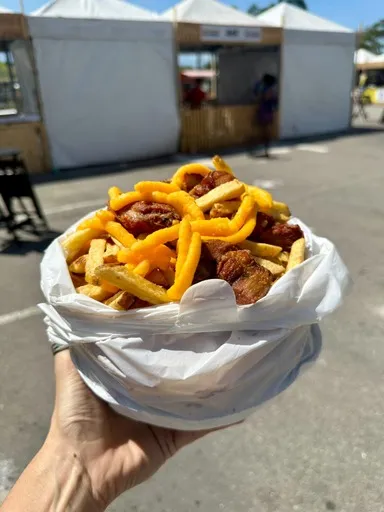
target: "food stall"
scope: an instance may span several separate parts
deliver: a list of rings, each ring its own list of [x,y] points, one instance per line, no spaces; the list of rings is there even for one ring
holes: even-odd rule
[[[367,79],[366,88],[364,92],[364,97],[371,103],[380,105],[384,104],[384,54],[380,55],[369,54],[369,51],[362,54],[363,50],[360,50],[355,54],[356,70],[357,77],[363,70],[367,75]]]
[[[177,23],[175,29],[177,46],[180,53],[203,52],[213,54],[215,63],[215,99],[207,102],[201,109],[191,109],[184,105],[180,107],[181,123],[181,151],[194,153],[247,144],[258,139],[260,135],[255,119],[257,118],[257,107],[253,94],[254,86],[266,72],[279,78],[280,62],[280,46],[282,38],[282,30],[278,28],[239,26],[208,25],[188,23]],[[278,116],[276,116],[273,131],[274,138],[278,136]]]
[[[27,26],[23,15],[10,13],[0,13],[0,52],[6,59],[8,75],[3,83],[2,91],[9,90],[11,101],[3,103],[0,108],[0,153],[9,151],[10,149],[19,151],[28,171],[32,173],[47,172],[50,167],[49,152],[43,123],[40,115],[37,88],[37,82],[35,76],[32,52]]]

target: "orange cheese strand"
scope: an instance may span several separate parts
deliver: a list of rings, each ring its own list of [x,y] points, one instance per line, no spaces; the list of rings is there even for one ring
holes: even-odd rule
[[[256,221],[257,207],[255,206],[251,212],[246,222],[242,228],[236,233],[230,236],[226,237],[203,237],[203,240],[218,239],[232,244],[236,244],[244,242],[252,233],[256,226]]]
[[[99,218],[95,216],[84,221],[77,227],[77,231],[81,231],[87,229],[93,229],[103,231],[104,229],[104,225]]]
[[[245,195],[239,208],[235,216],[230,222],[231,227],[234,234],[242,228],[249,217],[251,212],[255,209],[255,202],[254,198],[250,195]]]
[[[257,202],[259,209],[267,213],[273,208],[273,198],[271,194],[265,190],[255,186],[245,185],[246,193],[252,195],[255,201]]]
[[[183,187],[184,183],[185,175],[190,174],[197,174],[203,176],[203,177],[207,175],[211,172],[211,169],[204,165],[195,163],[196,164],[190,164],[182,166],[178,170],[174,175],[171,182],[181,188]]]
[[[176,256],[174,251],[173,251],[164,245],[160,245],[160,246],[146,250],[135,252],[129,249],[123,249],[119,251],[117,258],[120,263],[130,264],[136,266],[145,260],[149,260],[151,264],[152,268],[156,268],[165,269],[169,267],[171,259]]]
[[[101,210],[96,213],[97,218],[101,220],[100,221],[104,223],[115,220],[115,214],[112,212],[108,210]]]
[[[178,239],[179,234],[180,224],[176,224],[168,228],[165,228],[155,232],[147,236],[145,240],[141,241],[138,241],[131,246],[131,250],[135,252],[139,252],[145,250],[152,249],[158,246]]]
[[[135,185],[135,191],[144,194],[150,194],[154,192],[162,192],[168,194],[179,191],[180,190],[178,186],[174,184],[170,183],[160,182],[149,181],[147,182],[140,182]]]
[[[136,266],[134,270],[134,273],[144,277],[150,272],[151,268],[151,264],[149,260],[144,260]]]
[[[137,192],[129,192],[127,193],[121,194],[120,196],[113,198],[111,198],[110,202],[110,206],[112,210],[117,211],[129,205],[142,200],[145,200],[145,198],[141,193]]]
[[[193,233],[191,242],[185,262],[179,276],[176,277],[175,283],[167,292],[169,299],[173,301],[179,301],[187,290],[192,284],[194,277],[201,255],[201,237],[199,233]]]
[[[189,247],[191,242],[192,236],[192,230],[190,221],[185,217],[180,224],[180,228],[178,246],[177,250],[176,273],[176,278],[180,274],[187,257]]]
[[[115,187],[111,187],[108,191],[108,195],[110,199],[111,200],[116,198],[120,196],[122,193],[120,189],[118,187],[114,186]]]
[[[218,171],[226,172],[232,175],[234,175],[234,174],[231,168],[224,159],[223,159],[219,156],[216,155],[213,159],[212,161],[215,168]]]
[[[105,229],[111,236],[115,238],[125,247],[129,247],[136,243],[136,240],[133,235],[128,232],[120,223],[116,222],[110,222],[105,223]]]
[[[200,233],[200,235],[205,236],[210,236],[214,237],[223,236],[229,236],[234,233],[231,230],[231,224],[229,219],[223,218],[218,219],[192,221],[192,231]]]

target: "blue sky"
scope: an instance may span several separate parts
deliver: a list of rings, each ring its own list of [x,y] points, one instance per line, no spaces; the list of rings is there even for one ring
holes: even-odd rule
[[[307,4],[312,12],[353,29],[357,29],[360,24],[368,25],[384,17],[384,0],[356,0],[353,2],[350,0],[307,0]],[[154,11],[161,11],[173,6],[176,0],[133,0],[136,4]],[[25,8],[27,12],[35,10],[48,0],[24,0]],[[224,0],[225,3],[237,5],[241,9],[246,9],[252,2],[252,0]],[[18,10],[19,3],[18,0],[0,0],[0,4],[14,10]],[[270,1],[260,0],[258,4],[262,6],[268,5]]]

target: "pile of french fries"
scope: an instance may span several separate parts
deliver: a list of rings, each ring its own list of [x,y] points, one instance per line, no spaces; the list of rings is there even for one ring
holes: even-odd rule
[[[157,305],[179,301],[188,288],[192,285],[201,254],[202,243],[207,240],[218,239],[241,247],[250,251],[258,263],[269,270],[276,279],[305,260],[305,240],[301,239],[294,243],[289,254],[280,247],[247,240],[255,228],[258,210],[271,215],[279,222],[286,223],[291,215],[287,204],[274,201],[270,193],[235,179],[216,188],[196,200],[185,190],[185,179],[188,174],[205,176],[212,170],[200,164],[190,164],[182,167],[177,171],[170,182],[139,182],[133,191],[124,193],[116,187],[110,188],[108,209],[98,211],[94,216],[81,223],[75,232],[66,237],[62,244],[71,277],[76,291],[119,311],[124,311],[143,305]],[[151,201],[170,205],[175,208],[181,217],[181,221],[147,236],[141,236],[137,239],[118,222],[114,213],[138,201]],[[233,174],[231,169],[221,157],[214,157],[213,162],[215,169]]]

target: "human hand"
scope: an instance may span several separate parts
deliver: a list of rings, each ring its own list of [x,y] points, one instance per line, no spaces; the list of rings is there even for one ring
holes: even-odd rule
[[[146,425],[117,415],[108,405],[98,399],[84,384],[72,362],[69,349],[55,356],[56,392],[56,402],[50,432],[46,444],[53,450],[60,453],[72,453],[79,463],[85,474],[88,487],[87,492],[94,501],[94,510],[103,510],[121,494],[148,479],[171,457],[181,448],[204,436],[210,432],[183,432]]]

